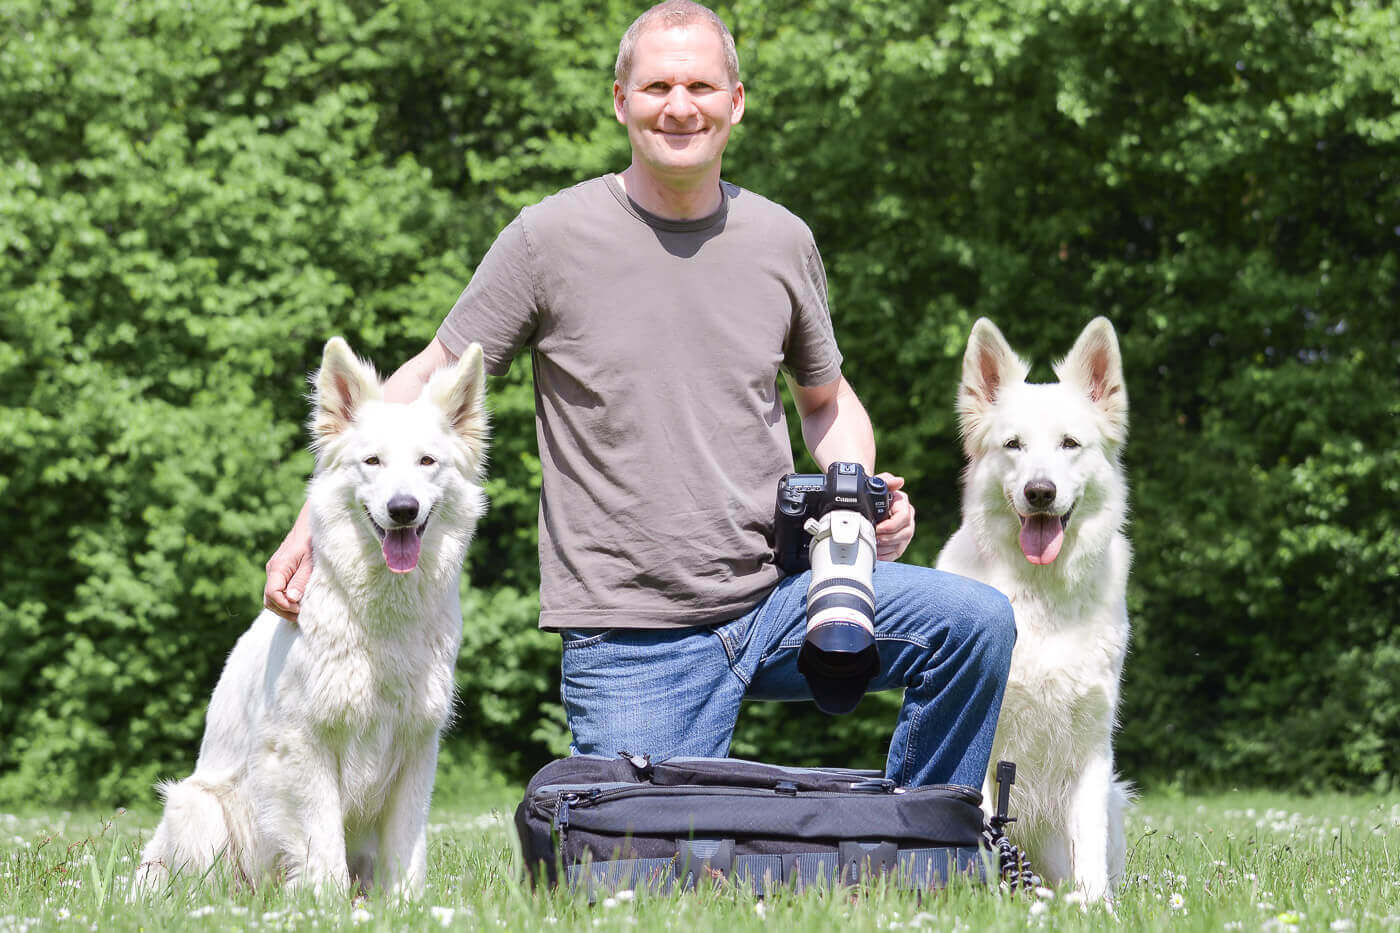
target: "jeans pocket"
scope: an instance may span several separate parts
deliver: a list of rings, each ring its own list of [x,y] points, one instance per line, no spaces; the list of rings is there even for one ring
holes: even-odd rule
[[[613,637],[617,630],[611,629],[574,629],[570,630],[560,630],[564,651],[580,649],[604,643]]]
[[[712,630],[719,640],[724,649],[731,667],[735,664],[747,645],[754,626],[754,619],[752,614],[747,614],[737,619],[714,626]]]

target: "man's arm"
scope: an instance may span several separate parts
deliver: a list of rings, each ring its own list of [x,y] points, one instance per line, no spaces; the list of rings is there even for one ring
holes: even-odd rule
[[[312,569],[309,506],[304,504],[291,530],[267,563],[264,606],[283,618],[295,622],[299,612],[301,599]],[[383,384],[384,399],[389,402],[406,403],[415,400],[434,371],[456,362],[457,356],[435,337],[426,348],[396,370]]]
[[[788,382],[801,422],[804,443],[823,471],[834,461],[860,462],[868,473],[874,470],[876,452],[872,426],[867,412],[844,376],[820,386],[804,387],[789,378]],[[891,491],[890,514],[876,527],[877,557],[882,560],[896,560],[904,552],[914,534],[915,513],[906,493],[902,492],[903,477],[881,472]]]

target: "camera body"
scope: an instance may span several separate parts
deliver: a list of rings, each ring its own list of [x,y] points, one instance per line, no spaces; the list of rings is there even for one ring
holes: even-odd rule
[[[807,630],[796,664],[807,681],[819,709],[833,715],[853,711],[880,667],[874,632],[875,601],[873,574],[876,557],[875,524],[889,514],[890,494],[883,479],[867,475],[859,463],[834,462],[824,474],[788,474],[779,481],[775,519],[775,561],[789,574],[811,569],[807,598]]]
[[[825,474],[786,474],[778,483],[774,538],[775,563],[790,575],[810,568],[809,550],[813,534],[805,528],[808,519],[819,519],[834,509],[854,510],[874,524],[879,524],[888,514],[891,499],[884,479],[866,474],[862,465],[848,462],[833,462]]]

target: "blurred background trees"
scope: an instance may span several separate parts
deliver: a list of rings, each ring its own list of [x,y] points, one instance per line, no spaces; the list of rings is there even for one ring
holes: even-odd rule
[[[921,529],[907,560],[930,563],[959,520],[953,398],[966,333],[977,316],[992,317],[1042,377],[1091,316],[1108,314],[1121,336],[1132,404],[1133,642],[1119,740],[1121,770],[1142,785],[1386,788],[1400,772],[1400,441],[1400,15],[1391,4],[1026,0],[1000,4],[738,0],[718,7],[737,37],[750,106],[726,156],[726,177],[785,204],[810,223],[823,250],[846,368],[876,423],[882,466],[908,477]],[[518,4],[507,0],[186,4],[163,0],[14,0],[0,21],[0,535],[0,798],[148,800],[151,780],[189,768],[223,656],[259,609],[263,563],[292,522],[311,463],[304,444],[305,377],[334,333],[390,371],[427,341],[499,229],[523,206],[578,180],[626,167],[628,145],[608,100],[618,36],[642,7],[616,2]],[[528,360],[493,382],[492,510],[470,555],[458,711],[448,747],[518,778],[567,746],[557,691],[558,637],[537,632],[535,529],[538,481]],[[734,753],[797,762],[880,765],[899,697],[883,694],[836,721],[803,704],[746,706]]]

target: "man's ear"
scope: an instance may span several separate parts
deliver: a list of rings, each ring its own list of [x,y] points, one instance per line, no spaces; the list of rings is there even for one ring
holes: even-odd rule
[[[617,120],[621,124],[626,125],[626,93],[620,82],[615,81],[613,87],[613,95],[615,115]]]

